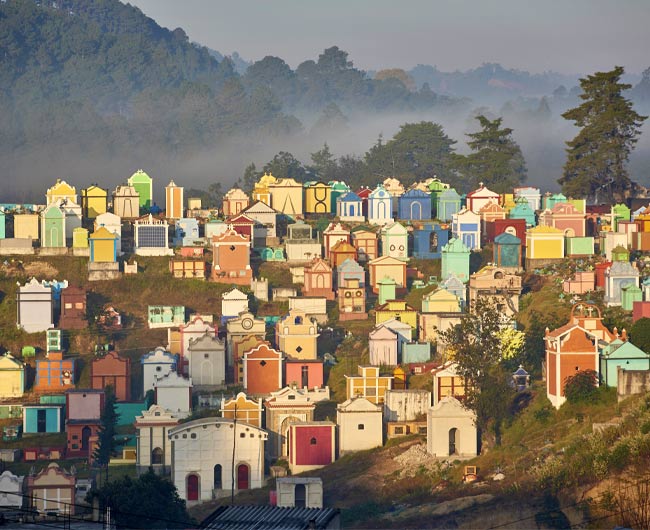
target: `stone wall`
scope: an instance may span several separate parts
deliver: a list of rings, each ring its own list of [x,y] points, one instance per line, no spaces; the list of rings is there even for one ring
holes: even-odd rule
[[[632,395],[643,393],[650,391],[650,371],[644,370],[625,370],[619,366],[617,369],[617,394],[619,402]]]

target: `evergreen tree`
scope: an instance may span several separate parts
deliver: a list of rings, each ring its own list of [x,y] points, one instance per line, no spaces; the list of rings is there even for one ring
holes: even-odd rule
[[[457,157],[459,171],[465,176],[466,184],[472,188],[478,186],[481,182],[490,189],[498,193],[511,192],[513,187],[518,186],[526,177],[527,172],[524,159],[519,145],[512,138],[512,128],[501,128],[502,118],[491,120],[483,115],[476,116],[482,130],[467,135],[470,139],[467,144],[473,152],[466,156]]]
[[[245,169],[243,178],[241,183],[241,187],[245,192],[249,193],[253,190],[254,186],[257,181],[259,177],[255,164],[251,162]]]
[[[312,165],[311,169],[318,179],[327,182],[336,178],[337,170],[337,165],[336,160],[327,143],[325,143],[322,149],[311,154]]]
[[[100,426],[98,432],[98,444],[93,453],[93,457],[95,465],[105,469],[106,477],[108,481],[108,466],[111,456],[115,449],[115,442],[114,437],[116,433],[116,428],[119,415],[116,409],[116,398],[113,389],[110,385],[105,388],[105,397],[104,406],[101,412],[100,419]]]
[[[567,160],[565,164],[563,176],[558,180],[565,196],[586,197],[593,203],[607,198],[621,201],[632,186],[626,167],[630,152],[637,142],[641,124],[647,118],[633,111],[631,102],[622,95],[622,91],[629,89],[631,85],[619,82],[624,71],[623,67],[616,67],[608,72],[598,72],[580,80],[582,104],[565,112],[562,116],[566,119],[574,122],[581,130],[575,138],[567,142]]]

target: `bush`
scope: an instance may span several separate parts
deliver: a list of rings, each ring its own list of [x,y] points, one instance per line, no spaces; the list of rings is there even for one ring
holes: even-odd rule
[[[550,406],[547,405],[542,408],[535,411],[533,415],[535,419],[539,422],[544,424],[548,421],[552,414],[552,410]]]
[[[593,370],[583,370],[576,373],[576,374],[565,379],[564,393],[567,400],[571,403],[592,403],[598,400],[598,374]]]
[[[610,467],[615,470],[620,471],[624,469],[627,465],[630,459],[630,449],[628,444],[622,442],[616,445],[612,451],[609,457],[609,461]]]

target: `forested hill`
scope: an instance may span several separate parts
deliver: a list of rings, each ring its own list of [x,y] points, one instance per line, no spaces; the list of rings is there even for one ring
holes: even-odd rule
[[[18,105],[24,102],[37,105],[44,100],[67,99],[92,102],[101,112],[119,110],[132,97],[143,90],[177,88],[187,81],[195,81],[217,86],[233,74],[226,63],[222,68],[206,49],[191,45],[182,29],[172,31],[162,28],[136,8],[122,4],[116,0],[67,0],[45,1],[39,4],[31,0],[10,0],[0,5],[0,81],[8,96]]]
[[[135,7],[116,0],[10,0],[0,3],[0,148],[0,162],[4,177],[17,181],[26,191],[42,185],[57,177],[69,178],[83,184],[102,179],[106,186],[115,185],[140,166],[166,179],[175,176],[199,177],[203,182],[221,179],[227,184],[236,180],[253,153],[267,153],[308,137],[310,148],[320,145],[356,112],[420,112],[451,105],[453,98],[438,98],[426,85],[418,90],[407,89],[399,79],[373,79],[353,66],[345,52],[332,46],[315,60],[305,61],[294,71],[279,58],[267,57],[251,65],[244,75],[237,74],[230,59],[217,60],[208,49],[190,42],[183,29],[165,30]],[[306,135],[315,123],[318,133]],[[373,139],[382,131],[374,129]]]

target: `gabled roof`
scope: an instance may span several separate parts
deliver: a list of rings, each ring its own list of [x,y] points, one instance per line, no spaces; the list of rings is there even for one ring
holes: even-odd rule
[[[481,183],[480,182],[479,188],[467,194],[467,198],[485,198],[494,197],[498,198],[500,195],[490,190]]]
[[[440,301],[445,300],[458,302],[458,297],[454,294],[450,292],[446,289],[441,287],[423,296],[423,300],[432,301]]]
[[[456,238],[452,238],[442,249],[442,253],[465,253],[469,254],[471,251],[461,240]]]
[[[120,216],[112,212],[105,212],[100,214],[95,218],[95,222],[100,225],[107,223],[105,222],[120,224],[121,226],[121,220]]]
[[[406,262],[391,256],[382,256],[369,261],[367,265],[374,265],[372,266],[381,265],[402,265],[406,268]]]
[[[390,199],[390,195],[383,185],[379,184],[369,195],[369,198],[388,199]]]
[[[337,268],[338,271],[363,271],[363,267],[356,261],[350,258],[346,258]]]
[[[274,209],[265,203],[261,201],[257,201],[240,212],[243,214],[264,214],[269,213],[277,214],[278,212]]]
[[[8,352],[3,355],[0,355],[0,370],[24,370],[24,364],[19,360],[14,357]]]
[[[308,269],[312,272],[331,272],[332,268],[328,262],[322,258],[316,257],[318,258],[313,258],[311,262],[304,269]]]
[[[255,220],[252,219],[246,215],[242,212],[234,216],[229,217],[226,219],[226,223],[237,224],[248,224],[252,225],[255,224]]]
[[[296,187],[302,189],[303,185],[295,180],[296,179],[291,178],[283,178],[277,180],[269,186],[276,187]]]
[[[397,333],[382,324],[373,329],[369,334],[369,338],[372,340],[397,340]]]
[[[339,241],[330,249],[330,253],[335,252],[351,252],[356,253],[357,251],[356,247],[355,247],[346,241],[342,240],[340,241]]]
[[[393,222],[383,227],[381,230],[382,235],[385,234],[391,234],[406,235],[408,231],[407,231],[406,227],[401,224],[397,222]]]
[[[497,212],[501,213],[505,212],[505,209],[496,202],[492,201],[486,203],[483,207],[479,209],[479,213],[493,212]]]
[[[645,352],[633,344],[628,341],[624,341],[619,338],[617,338],[604,348],[602,352],[603,357],[610,359],[626,359],[639,358],[646,359],[650,358],[650,354]]]
[[[376,307],[376,312],[383,311],[417,311],[406,302],[401,300],[390,300],[385,303],[380,305]],[[396,304],[394,303],[399,303],[401,307],[397,308],[391,308],[390,306]]]
[[[431,374],[435,376],[457,376],[458,372],[457,370],[458,366],[457,361],[449,360],[441,365],[431,370]]]
[[[394,318],[392,318],[383,322],[382,321],[382,326],[387,328],[398,333],[399,334],[398,330],[412,331],[413,329],[409,324],[401,321]]]
[[[113,233],[103,226],[101,226],[90,235],[89,234],[89,239],[96,239],[107,240],[111,239],[114,240],[118,239],[117,234]]]
[[[362,202],[362,199],[355,193],[350,191],[339,197],[338,198],[337,200],[343,202]]]
[[[365,398],[360,396],[356,396],[349,399],[337,405],[337,412],[382,412],[382,406],[374,404]]]
[[[248,296],[237,288],[232,288],[231,290],[227,292],[222,295],[222,298],[228,300],[247,300]]]

